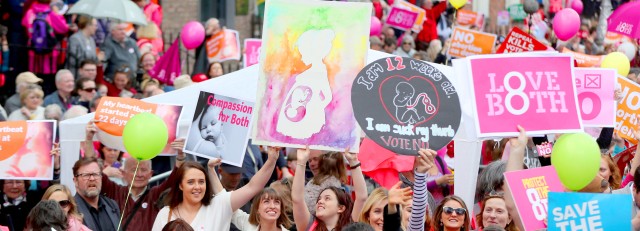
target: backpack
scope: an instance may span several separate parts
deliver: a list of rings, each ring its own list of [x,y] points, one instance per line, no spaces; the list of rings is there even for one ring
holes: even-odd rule
[[[47,17],[50,11],[43,12],[37,13],[36,17],[33,22],[30,31],[32,34],[31,40],[31,44],[36,54],[47,54],[52,52],[57,42],[55,35],[51,26],[47,20]]]

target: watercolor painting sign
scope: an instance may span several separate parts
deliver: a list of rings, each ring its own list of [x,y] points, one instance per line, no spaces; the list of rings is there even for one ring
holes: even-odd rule
[[[352,87],[352,103],[357,121],[368,137],[382,147],[395,153],[407,155],[417,155],[420,148],[438,150],[446,146],[454,137],[459,127],[462,113],[457,92],[450,80],[435,65],[410,58],[394,57],[380,59],[367,65],[358,75]]]
[[[53,180],[53,168],[54,162],[51,152],[55,138],[56,125],[56,121],[50,120],[15,121],[0,122],[0,179],[19,179],[42,180]]]
[[[266,145],[290,147],[303,147],[308,144],[312,149],[342,151],[349,146],[351,151],[358,152],[360,132],[353,114],[350,97],[352,83],[358,73],[365,65],[369,35],[371,4],[347,2],[273,0],[267,1],[265,14],[257,95],[252,130],[253,143]]]

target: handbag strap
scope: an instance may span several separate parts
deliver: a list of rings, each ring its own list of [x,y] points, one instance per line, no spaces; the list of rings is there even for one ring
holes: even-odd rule
[[[143,202],[146,196],[150,190],[146,190],[143,194],[138,200],[134,206],[125,223],[122,229],[123,230],[127,230],[127,228],[130,223]]]
[[[441,158],[439,158],[441,157],[436,155],[435,158],[438,162],[440,166],[441,171],[443,176],[445,175],[445,169],[444,164]],[[449,195],[450,193],[449,186],[447,185],[445,186],[441,186],[443,195],[445,197]]]

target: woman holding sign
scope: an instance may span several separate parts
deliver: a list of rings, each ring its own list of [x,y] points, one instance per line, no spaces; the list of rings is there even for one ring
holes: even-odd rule
[[[268,159],[263,166],[255,175],[248,184],[243,187],[232,192],[222,192],[214,196],[214,191],[210,182],[210,177],[202,165],[196,162],[186,162],[177,169],[177,178],[179,181],[174,183],[168,195],[169,201],[169,205],[164,207],[158,214],[152,228],[153,231],[161,231],[168,222],[179,218],[184,220],[192,226],[196,230],[229,230],[233,213],[249,201],[264,188],[272,173],[275,167],[276,162],[279,156],[279,152],[268,152]],[[209,172],[216,170],[210,167]]]
[[[310,152],[308,148],[302,149],[298,149],[297,153],[298,163],[294,177],[291,196],[292,196],[294,220],[297,228],[303,230],[319,231],[338,230],[350,223],[359,219],[360,213],[367,198],[366,184],[358,161],[357,154],[349,153],[348,149],[344,154],[349,162],[353,178],[355,195],[355,202],[352,202],[350,195],[344,189],[335,187],[328,187],[321,192],[315,204],[316,210],[315,216],[311,214],[304,199],[304,179],[306,164],[309,158]]]

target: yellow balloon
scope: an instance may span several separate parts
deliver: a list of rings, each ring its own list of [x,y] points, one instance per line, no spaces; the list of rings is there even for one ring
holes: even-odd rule
[[[449,0],[449,2],[454,8],[458,9],[464,6],[467,2],[467,0]]]
[[[624,76],[625,78],[628,74],[630,70],[630,62],[627,56],[624,54],[620,52],[613,52],[607,55],[606,55],[601,64],[602,69],[603,68],[612,68],[617,70],[618,74]]]

